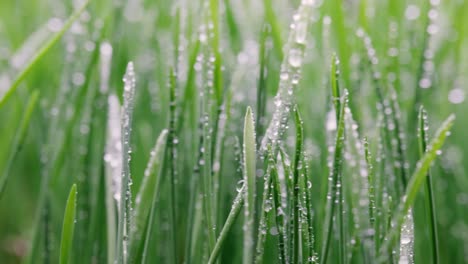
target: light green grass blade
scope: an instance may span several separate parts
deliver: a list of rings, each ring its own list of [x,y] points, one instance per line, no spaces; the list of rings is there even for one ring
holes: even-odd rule
[[[60,258],[59,263],[64,264],[69,263],[69,258],[72,247],[73,236],[75,224],[76,205],[77,195],[77,188],[76,184],[73,184],[68,197],[64,216],[61,241],[60,248]]]
[[[408,184],[406,191],[406,193],[401,202],[398,211],[392,219],[393,227],[386,236],[385,242],[380,249],[380,256],[381,254],[380,262],[385,262],[388,257],[387,252],[392,249],[402,226],[407,213],[413,204],[421,186],[422,185],[433,162],[444,143],[446,138],[450,133],[451,128],[455,119],[455,115],[450,115],[440,127],[428,146],[427,151],[419,162]]]
[[[234,200],[231,209],[224,225],[217,240],[212,252],[211,253],[208,262],[210,264],[214,264],[227,237],[227,236],[239,214],[244,203],[245,191],[245,182]]]
[[[135,88],[135,75],[133,63],[129,61],[124,78],[124,102],[122,110],[121,126],[122,136],[122,174],[120,196],[119,214],[118,221],[117,246],[117,263],[126,263],[128,255],[128,237],[131,224],[130,222],[131,218],[131,191],[130,187],[131,181],[130,171],[131,137],[132,120]]]
[[[254,254],[255,236],[254,232],[255,224],[256,187],[256,153],[255,128],[252,112],[250,107],[248,107],[245,117],[244,130],[244,141],[243,145],[244,161],[244,181],[246,185],[244,213],[245,213],[244,226],[244,240],[243,263],[248,264],[252,263]]]
[[[0,100],[0,109],[6,103],[16,90],[21,82],[24,80],[27,75],[42,57],[44,57],[47,52],[57,43],[67,30],[71,27],[75,20],[77,20],[82,13],[90,2],[90,0],[86,0],[81,7],[76,10],[68,19],[60,31],[59,31],[35,54],[29,62],[19,74],[3,96]]]
[[[116,197],[120,194],[120,189],[122,169],[121,129],[120,124],[121,108],[118,99],[116,95],[110,95],[108,99],[107,136],[104,160],[105,162],[105,202],[106,206],[107,252],[108,264],[114,264],[116,253],[116,233],[117,231],[116,210],[119,206],[120,201],[117,201]]]
[[[23,115],[19,126],[17,130],[16,135],[13,141],[12,150],[9,155],[6,165],[0,178],[0,200],[3,193],[9,176],[12,165],[17,155],[22,147],[24,143],[26,134],[30,121],[31,116],[36,105],[39,93],[36,89],[32,94],[29,99]]]
[[[142,243],[147,244],[147,242],[150,238],[145,233],[145,226],[148,222],[150,226],[152,222],[148,220],[156,199],[159,193],[159,189],[162,169],[164,160],[164,156],[168,134],[168,130],[164,129],[159,136],[154,147],[151,151],[150,158],[144,173],[144,177],[136,198],[133,221],[133,227],[130,234],[130,259],[133,261],[141,256],[143,252],[143,248],[140,247]]]

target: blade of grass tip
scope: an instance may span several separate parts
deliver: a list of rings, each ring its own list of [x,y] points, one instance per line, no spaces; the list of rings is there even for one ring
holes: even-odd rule
[[[432,246],[433,258],[433,264],[439,264],[439,255],[438,236],[436,220],[436,210],[434,198],[434,194],[432,186],[432,177],[429,170],[427,174],[425,186],[425,192],[427,196],[426,201],[426,205],[428,216],[429,225],[431,230],[430,233],[430,241]],[[422,158],[426,152],[427,148],[427,143],[428,137],[427,133],[428,129],[428,125],[427,114],[423,106],[421,106],[419,112],[419,122],[418,126],[419,130],[418,136],[420,157]]]
[[[256,192],[256,154],[255,129],[252,112],[250,107],[248,107],[246,113],[244,127],[243,154],[244,152],[244,182],[246,183],[245,200],[244,212],[245,216],[244,221],[244,239],[243,248],[244,246],[243,255],[243,263],[246,264],[253,263],[254,245],[255,236],[254,238],[255,216]]]
[[[222,229],[214,247],[209,257],[208,264],[214,264],[220,252],[226,238],[230,230],[238,216],[244,203],[245,191],[244,193],[245,187],[245,183],[244,183],[233,202],[232,206],[225,223]]]
[[[300,208],[299,201],[299,193],[300,189],[299,184],[299,175],[302,168],[302,160],[301,160],[303,145],[303,122],[299,112],[296,105],[294,109],[296,129],[296,148],[294,164],[293,181],[293,237],[294,240],[293,245],[293,263],[300,263],[299,249],[300,245],[299,246],[300,241],[299,224],[300,226],[299,219]]]
[[[142,255],[142,249],[140,246],[142,242],[146,243],[149,239],[144,232],[145,230],[145,226],[148,221],[152,207],[156,200],[159,192],[160,181],[162,168],[168,135],[169,133],[167,129],[164,129],[160,134],[153,149],[151,150],[150,157],[146,168],[144,172],[144,177],[141,184],[136,198],[133,221],[133,227],[129,236],[130,240],[129,244],[130,250],[130,259],[133,260]],[[150,224],[149,228],[151,228],[151,221]]]
[[[335,53],[332,54],[331,68],[330,72],[331,76],[330,80],[332,92],[332,98],[334,106],[336,113],[336,120],[338,123],[339,117],[339,109],[341,109],[341,102],[339,84],[339,75],[338,62],[339,64],[338,58],[337,58]]]
[[[13,141],[12,149],[9,156],[7,161],[6,166],[0,178],[0,200],[2,196],[7,183],[11,168],[14,161],[17,155],[20,151],[24,143],[26,134],[30,121],[31,116],[36,105],[39,93],[36,89],[32,94],[29,99],[22,117],[18,128]]]
[[[21,82],[24,80],[27,75],[42,57],[44,57],[47,52],[57,43],[64,34],[71,26],[80,16],[90,2],[90,0],[86,0],[68,19],[62,27],[60,31],[53,35],[51,39],[47,42],[42,47],[31,59],[21,72],[18,75],[11,85],[0,100],[0,108],[4,107],[3,106],[13,94],[16,90]]]
[[[104,157],[105,165],[105,192],[107,236],[107,254],[108,264],[114,264],[116,256],[115,254],[116,246],[116,208],[120,208],[120,192],[121,186],[122,164],[121,132],[120,121],[121,111],[119,101],[116,95],[110,95],[108,99],[107,135],[106,150]]]
[[[273,185],[273,202],[275,211],[275,215],[276,225],[278,232],[278,237],[279,259],[280,263],[283,264],[289,263],[289,259],[286,253],[287,251],[285,247],[286,246],[286,242],[284,228],[285,227],[284,222],[284,211],[282,205],[281,199],[282,199],[280,183],[276,166],[273,166],[270,171],[272,179]]]
[[[59,263],[64,264],[69,263],[69,258],[72,247],[73,236],[75,223],[76,205],[77,191],[77,187],[74,183],[70,191],[67,201],[64,217],[63,224],[61,241],[60,248],[60,256]]]
[[[126,263],[128,255],[128,238],[130,225],[131,211],[131,191],[130,187],[131,183],[130,170],[130,160],[131,148],[130,146],[133,109],[135,88],[135,75],[133,63],[129,61],[123,80],[125,84],[124,87],[124,103],[122,111],[121,124],[122,135],[121,139],[122,145],[122,171],[121,184],[120,201],[118,223],[117,244],[117,248],[116,252],[117,256],[117,264]]]
[[[380,249],[380,254],[381,258],[378,260],[382,263],[386,261],[388,257],[387,252],[392,249],[408,211],[412,205],[421,186],[433,162],[438,154],[440,154],[440,150],[444,143],[446,138],[450,133],[451,128],[455,119],[455,117],[452,113],[444,122],[440,127],[428,146],[426,152],[419,162],[408,184],[408,186],[399,207],[398,211],[392,219],[393,227],[386,236],[385,242]]]
[[[272,206],[270,197],[271,191],[271,174],[270,172],[271,166],[275,166],[273,158],[273,154],[271,148],[269,148],[268,155],[267,168],[267,172],[264,177],[264,186],[263,191],[262,204],[261,202],[262,207],[260,211],[260,219],[258,229],[258,235],[257,239],[256,252],[255,263],[263,263],[263,259],[265,242],[268,226],[267,219],[268,213],[271,209]]]
[[[335,211],[335,204],[341,204],[340,198],[341,194],[337,195],[341,188],[339,186],[340,182],[343,159],[344,139],[344,110],[346,106],[347,95],[345,92],[344,102],[341,106],[338,122],[335,143],[335,149],[334,153],[333,166],[331,170],[330,177],[331,181],[328,195],[327,196],[327,207],[323,239],[322,246],[322,253],[321,264],[327,263],[328,255],[330,248],[330,244],[332,236],[333,222],[333,218]],[[340,253],[344,253],[342,248],[344,245],[344,241],[341,241],[343,238],[340,230]],[[340,260],[344,260],[344,256],[340,254]],[[342,211],[337,213],[341,216]],[[341,230],[341,224],[339,222],[340,228]]]

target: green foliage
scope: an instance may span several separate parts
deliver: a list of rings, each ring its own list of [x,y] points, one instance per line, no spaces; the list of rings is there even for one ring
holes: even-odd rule
[[[463,136],[468,124],[462,117],[468,108],[465,99],[468,69],[467,23],[468,1],[406,1],[398,0],[328,1],[312,0],[290,1],[271,0],[257,1],[216,0],[34,1],[0,1],[0,179],[0,259],[2,263],[126,263],[396,263],[413,259],[418,263],[467,263],[468,239],[467,199],[468,181],[468,143]]]

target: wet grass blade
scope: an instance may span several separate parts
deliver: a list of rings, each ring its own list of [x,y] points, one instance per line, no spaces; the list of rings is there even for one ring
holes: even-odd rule
[[[216,260],[226,239],[228,234],[232,227],[239,214],[244,203],[245,191],[245,184],[240,189],[238,194],[234,200],[232,206],[225,223],[222,229],[214,247],[210,255],[208,262],[210,264],[216,263]]]
[[[426,208],[428,216],[427,218],[429,223],[428,226],[430,226],[430,240],[432,248],[433,260],[434,264],[439,264],[439,255],[438,236],[436,218],[437,215],[436,212],[434,193],[432,186],[432,177],[429,170],[427,174],[425,185],[426,203]],[[421,106],[419,112],[418,121],[418,133],[419,149],[420,157],[423,157],[427,150],[427,144],[428,134],[427,136],[428,126],[427,113],[423,106]]]
[[[408,184],[405,195],[400,204],[398,211],[394,216],[392,220],[393,226],[387,235],[384,243],[380,249],[381,258],[378,260],[383,263],[388,260],[388,253],[393,247],[395,243],[408,211],[413,204],[421,186],[423,183],[432,164],[444,143],[446,138],[450,133],[451,128],[455,119],[455,115],[450,115],[444,122],[438,130],[436,134],[431,141],[427,148],[427,151],[418,163],[416,168]]]
[[[303,198],[305,206],[306,214],[305,212],[306,217],[306,221],[307,229],[306,228],[307,236],[307,243],[306,247],[308,252],[307,261],[314,263],[317,261],[316,246],[315,239],[313,217],[314,213],[312,205],[312,180],[309,174],[309,162],[307,158],[303,155],[302,161],[305,177],[302,177],[303,183],[302,182],[303,190]]]
[[[63,224],[61,241],[60,248],[60,257],[59,264],[65,264],[69,263],[69,258],[72,247],[73,236],[75,223],[77,192],[77,188],[76,184],[73,184],[68,197],[64,217]]]
[[[280,263],[284,264],[289,263],[289,259],[287,254],[286,245],[285,232],[284,213],[281,202],[282,195],[281,194],[281,190],[279,178],[278,173],[276,166],[271,167],[271,175],[273,186],[273,200],[275,213],[276,225],[278,232],[278,237],[279,259]]]
[[[302,160],[301,160],[303,148],[303,121],[296,106],[294,110],[296,129],[296,147],[294,163],[293,182],[293,263],[299,263],[300,261],[299,251],[300,245],[299,246],[300,241],[299,224],[300,226],[299,219],[300,208],[299,201],[299,194],[300,188],[299,183],[300,171],[302,167]]]
[[[290,115],[293,108],[293,101],[301,76],[301,69],[303,65],[304,53],[308,44],[306,40],[307,36],[310,16],[314,7],[313,1],[303,1],[299,7],[297,13],[294,17],[294,21],[291,25],[291,31],[288,40],[285,44],[285,54],[281,65],[279,87],[275,99],[275,108],[273,112],[271,120],[268,126],[260,148],[262,152],[266,152],[268,144],[271,144],[273,151],[277,151],[278,144],[285,132]],[[275,35],[274,31],[272,34]]]
[[[42,57],[44,57],[47,52],[57,43],[64,34],[72,25],[79,17],[86,8],[90,1],[91,0],[86,0],[68,19],[61,29],[47,42],[42,47],[32,58],[24,68],[19,74],[3,96],[0,100],[0,109],[6,103],[16,90],[21,82],[24,80],[27,75]]]
[[[254,235],[255,222],[256,189],[256,153],[255,128],[252,111],[250,107],[248,107],[245,117],[243,150],[244,156],[244,182],[246,183],[245,200],[244,212],[245,216],[244,223],[244,240],[243,263],[248,264],[252,263],[254,254],[254,248],[255,234]]]
[[[116,250],[117,258],[116,257],[117,263],[126,263],[128,255],[128,240],[129,230],[131,225],[130,221],[131,215],[131,191],[130,186],[131,182],[130,169],[130,159],[131,149],[130,145],[131,139],[131,131],[134,99],[135,87],[135,75],[133,63],[129,61],[124,78],[124,104],[122,110],[121,128],[122,134],[122,172],[120,196],[117,239],[117,252]]]
[[[267,221],[268,219],[268,213],[271,209],[271,200],[269,199],[271,191],[270,184],[271,186],[271,179],[270,166],[274,166],[274,161],[272,157],[271,149],[269,149],[267,173],[264,177],[264,184],[261,210],[259,211],[260,217],[258,229],[258,233],[256,249],[255,263],[263,263],[263,257],[266,237],[268,225]]]
[[[30,97],[27,104],[19,126],[17,130],[16,135],[13,141],[12,150],[9,155],[6,165],[5,169],[4,169],[0,179],[0,200],[3,193],[10,173],[11,167],[17,155],[23,146],[28,126],[29,126],[31,116],[36,105],[39,93],[36,89]]]
[[[143,248],[141,247],[142,243],[147,244],[147,242],[150,238],[146,235],[152,231],[145,232],[145,225],[149,224],[150,229],[152,222],[147,219],[152,218],[150,215],[152,213],[155,202],[159,193],[161,174],[168,135],[168,130],[164,129],[159,136],[154,147],[151,151],[150,158],[144,173],[144,177],[136,198],[134,213],[134,220],[130,235],[130,259],[134,260],[143,255]]]
[[[330,176],[332,180],[331,185],[329,189],[329,193],[330,199],[327,199],[327,206],[326,215],[323,239],[322,244],[322,251],[321,262],[322,264],[327,263],[328,255],[330,249],[330,245],[332,236],[333,222],[333,217],[335,213],[335,209],[336,201],[341,197],[337,197],[338,185],[341,174],[343,161],[344,139],[344,110],[346,106],[347,95],[345,93],[344,101],[345,103],[341,105],[341,109],[339,111],[339,116],[336,136],[335,143],[335,148],[333,161],[333,165]],[[343,245],[344,241],[340,241],[340,247],[344,246]],[[340,255],[340,259],[343,260],[344,256]],[[340,240],[342,239],[342,235],[340,231]],[[344,253],[341,248],[340,252],[343,254]],[[338,212],[338,214],[342,214],[342,212]],[[339,224],[339,228],[341,228],[341,224]],[[339,200],[337,204],[341,203]]]
[[[107,241],[107,254],[108,264],[114,264],[116,253],[116,230],[117,232],[116,210],[119,206],[120,202],[116,201],[116,197],[120,190],[120,182],[122,170],[121,128],[120,124],[121,108],[117,96],[111,94],[108,98],[107,134],[104,161],[105,159],[105,193]]]
[[[339,109],[341,109],[341,102],[339,84],[339,77],[338,60],[335,53],[334,55],[333,53],[332,57],[330,75],[331,75],[330,79],[332,94],[332,98],[334,106],[336,113],[336,119],[338,122],[339,118],[339,113],[340,115]]]
[[[177,260],[177,227],[176,229],[177,218],[176,209],[177,199],[176,195],[177,169],[176,165],[177,161],[177,144],[178,140],[176,136],[175,126],[176,120],[176,77],[174,72],[171,67],[169,77],[169,85],[170,93],[169,100],[169,135],[167,139],[168,140],[167,144],[169,151],[168,155],[169,159],[170,182],[171,204],[171,218],[170,222],[173,223],[172,227],[172,231],[173,253],[174,263],[178,263]]]

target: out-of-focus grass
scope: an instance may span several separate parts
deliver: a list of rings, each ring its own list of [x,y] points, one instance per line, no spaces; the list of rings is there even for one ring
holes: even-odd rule
[[[468,183],[467,166],[468,144],[463,136],[468,124],[463,117],[468,108],[465,100],[468,82],[467,1],[412,0],[308,1],[269,1],[106,0],[92,2],[60,39],[32,68],[0,108],[0,174],[8,172],[8,180],[0,199],[0,257],[1,263],[42,262],[47,255],[53,263],[59,260],[64,211],[71,184],[77,183],[76,221],[69,263],[112,263],[110,258],[127,256],[121,250],[127,242],[142,239],[145,262],[205,263],[216,258],[221,263],[261,260],[265,263],[310,261],[332,263],[371,263],[384,253],[398,261],[401,220],[411,206],[414,223],[414,258],[416,263],[433,263],[437,251],[439,263],[468,263]],[[84,1],[35,0],[0,1],[0,99],[32,58]],[[125,163],[110,144],[123,141],[118,137],[112,141],[108,97],[116,94],[123,105],[124,84],[122,78],[129,60],[134,62],[136,82],[131,141],[124,149],[132,149],[126,173],[133,201],[144,184],[145,169],[155,142],[163,129],[169,129],[165,154],[159,161],[160,170],[157,196],[145,195],[145,215],[132,220],[132,209],[118,206],[114,200],[113,181],[121,176],[112,159]],[[438,154],[431,169],[431,195],[418,189],[427,173],[416,165],[421,156],[418,144],[418,108],[423,104],[429,116],[428,138],[432,138],[436,129],[451,112],[458,116],[442,150],[434,153],[428,148],[424,157]],[[291,113],[295,106],[302,112],[303,150],[295,155],[297,135]],[[245,109],[248,105],[253,111],[256,127],[246,127],[249,137],[243,138]],[[122,239],[109,244],[109,219],[115,219],[115,231]],[[130,237],[133,220],[143,224],[142,237]],[[248,210],[250,219],[236,216],[246,201]],[[118,192],[125,200],[127,186],[119,186]],[[36,106],[31,110],[31,99],[36,95],[39,90]],[[341,63],[330,64],[334,52]],[[345,88],[349,91],[348,102],[344,102]],[[425,211],[436,208],[436,216]],[[128,224],[121,222],[127,212]],[[248,154],[242,153],[245,140]]]

